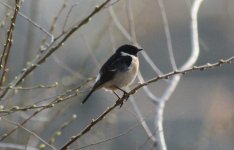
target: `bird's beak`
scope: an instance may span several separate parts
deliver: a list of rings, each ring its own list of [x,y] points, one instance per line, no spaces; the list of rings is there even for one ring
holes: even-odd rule
[[[138,52],[142,51],[144,49],[138,49]]]

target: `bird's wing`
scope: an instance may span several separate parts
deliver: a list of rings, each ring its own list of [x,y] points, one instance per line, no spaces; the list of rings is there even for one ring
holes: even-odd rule
[[[113,79],[117,72],[126,71],[128,70],[130,66],[132,61],[132,57],[130,56],[122,56],[117,54],[113,54],[102,67],[100,70],[100,71],[95,84],[94,85],[92,89],[89,93],[84,99],[82,102],[83,103],[85,103],[94,91],[100,87],[101,87],[101,85]]]
[[[113,78],[117,72],[126,71],[128,70],[130,65],[131,65],[132,59],[132,57],[130,56],[123,56],[115,54],[113,55],[112,55],[102,67],[100,70],[99,74],[99,78],[96,83],[96,86],[99,86],[104,83],[113,79]]]
[[[130,56],[125,56],[119,55],[121,56],[115,56],[110,58],[103,66],[100,71],[100,72],[104,73],[109,72],[124,71],[128,70],[129,66],[130,66],[132,61],[132,57]]]

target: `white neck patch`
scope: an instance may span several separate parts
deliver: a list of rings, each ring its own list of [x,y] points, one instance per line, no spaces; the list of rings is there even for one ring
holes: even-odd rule
[[[121,52],[121,55],[124,56],[129,56],[135,58],[136,56],[123,52]]]

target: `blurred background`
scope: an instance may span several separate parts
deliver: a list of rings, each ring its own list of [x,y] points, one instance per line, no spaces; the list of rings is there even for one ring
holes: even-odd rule
[[[1,109],[7,109],[17,106],[21,107],[30,106],[40,101],[40,105],[47,104],[51,99],[68,90],[84,84],[88,79],[96,76],[100,67],[119,46],[132,43],[122,33],[114,21],[110,9],[114,12],[120,24],[130,33],[131,29],[130,25],[132,21],[128,16],[129,1],[131,1],[131,7],[137,40],[163,74],[173,71],[169,56],[161,11],[157,0],[121,0],[111,2],[85,25],[76,32],[54,53],[41,65],[27,77],[20,86],[25,87],[33,87],[39,85],[50,86],[46,88],[39,88],[24,90],[16,90],[10,95],[0,101]],[[163,121],[166,144],[169,150],[234,150],[234,68],[232,64],[209,70],[192,72],[182,77],[174,92],[166,103]],[[56,37],[87,16],[96,6],[101,4],[103,0],[38,0],[30,1],[26,0],[21,4],[20,13],[31,19],[31,23],[25,17],[18,15],[14,32],[14,38],[8,63],[9,71],[2,89],[10,83],[46,46],[42,46],[42,40],[47,36],[46,43],[50,43],[50,38],[41,29],[32,24],[34,22],[41,27]],[[114,94],[100,90],[93,94],[85,105],[80,104],[94,82],[88,82],[77,96],[56,105],[52,108],[47,109],[35,116],[24,126],[28,129],[36,133],[47,142],[51,142],[57,148],[61,147],[72,135],[79,132],[94,118],[98,117],[106,108],[114,103],[116,99]],[[234,0],[204,0],[198,14],[198,20],[200,47],[200,52],[198,60],[194,65],[201,65],[216,62],[220,59],[224,59],[234,55]],[[131,103],[127,101],[121,109],[117,108],[107,116],[88,133],[70,147],[77,149],[113,137],[117,137],[83,149],[91,149],[114,150],[125,149],[152,149],[154,146],[139,122]],[[193,0],[163,0],[169,25],[175,62],[178,67],[182,66],[189,57],[191,50],[190,12]],[[42,142],[21,128],[20,128],[0,143],[0,149],[19,149],[21,145],[37,149],[44,147]],[[155,106],[141,88],[134,96],[136,103],[153,134],[158,134],[154,132]],[[16,1],[2,0],[0,4],[0,38],[1,54],[6,40],[6,33],[10,25],[10,19],[14,11],[6,6],[14,7]],[[140,53],[140,70],[145,80],[158,76]],[[18,123],[23,121],[37,110],[36,109],[16,112],[4,116],[4,118]],[[148,86],[153,93],[158,97],[162,95],[168,85],[166,81],[162,80]],[[0,122],[0,136],[16,126],[3,119]],[[19,144],[14,148],[6,148],[11,144]],[[51,30],[55,16],[58,19]],[[137,86],[137,80],[131,87]],[[63,127],[67,122],[67,126]]]

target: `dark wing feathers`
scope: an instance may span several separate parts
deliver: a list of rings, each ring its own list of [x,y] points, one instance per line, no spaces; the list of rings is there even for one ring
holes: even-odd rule
[[[132,61],[132,57],[130,56],[121,56],[121,55],[114,53],[116,54],[112,55],[102,67],[100,70],[99,75],[100,73],[100,78],[95,84],[90,92],[85,98],[82,102],[83,103],[85,103],[87,100],[95,90],[99,88],[100,86],[106,82],[111,80],[115,76],[117,72],[126,71],[128,70],[129,66],[130,66]]]
[[[111,61],[108,60],[103,66],[100,71],[100,73],[103,72],[101,73],[109,72],[124,71],[126,71],[130,65],[132,61],[132,60],[131,56],[120,56],[116,58]]]
[[[98,86],[99,86],[104,83],[112,79],[114,79],[113,78],[117,72],[126,71],[131,64],[132,60],[132,57],[130,56],[122,56],[117,54],[113,54],[102,67],[100,70],[99,75],[100,73],[100,78],[95,85]]]

